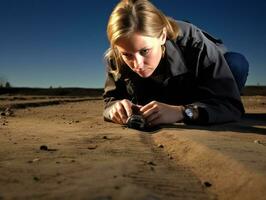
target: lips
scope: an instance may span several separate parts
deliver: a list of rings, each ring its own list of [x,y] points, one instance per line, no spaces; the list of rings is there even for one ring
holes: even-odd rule
[[[145,67],[141,68],[134,69],[132,70],[140,76],[144,78],[146,78],[150,76],[151,76],[152,72],[153,74],[154,69],[150,67],[146,66],[148,67],[143,66]]]
[[[145,78],[150,76],[150,70],[146,69],[147,70],[139,70],[135,72],[140,75],[140,76]]]

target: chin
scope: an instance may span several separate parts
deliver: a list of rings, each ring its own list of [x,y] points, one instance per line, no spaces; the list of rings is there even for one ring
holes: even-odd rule
[[[145,70],[147,71],[137,72],[136,72],[139,76],[143,78],[147,78],[151,76],[153,74],[153,70]]]
[[[146,78],[150,77],[152,73],[137,73],[140,77],[145,78]]]

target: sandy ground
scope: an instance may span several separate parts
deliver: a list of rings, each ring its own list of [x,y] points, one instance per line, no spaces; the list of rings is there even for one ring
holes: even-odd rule
[[[101,113],[103,105],[101,99],[73,99],[46,97],[7,97],[1,96],[0,101],[1,114],[0,123],[0,200],[7,199],[50,199],[127,200],[135,200],[210,199],[246,200],[257,199],[265,199],[266,189],[266,97],[261,96],[243,97],[247,113],[240,122],[206,127],[194,126],[187,126],[181,123],[162,127],[154,132],[142,132],[103,121]],[[57,101],[54,106],[48,102]],[[8,107],[12,109],[5,110]]]

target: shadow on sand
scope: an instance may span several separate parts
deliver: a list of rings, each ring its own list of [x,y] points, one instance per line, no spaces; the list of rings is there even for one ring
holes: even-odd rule
[[[238,122],[221,124],[217,125],[200,126],[196,125],[173,124],[169,125],[163,125],[158,127],[154,127],[146,130],[142,130],[142,132],[145,132],[149,134],[153,134],[156,133],[164,128],[169,129],[186,129],[197,130],[195,129],[201,130],[205,130],[217,132],[229,132],[248,133],[266,135],[266,113],[259,113],[261,114],[256,113],[252,114],[253,113],[249,113],[244,115],[242,119]]]

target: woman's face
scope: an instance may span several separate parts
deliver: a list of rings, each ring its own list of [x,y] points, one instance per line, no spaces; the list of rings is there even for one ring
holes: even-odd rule
[[[162,50],[161,46],[165,43],[166,38],[166,34],[164,30],[162,34],[159,38],[153,37],[149,37],[136,33],[132,34],[131,37],[118,40],[116,47],[121,55],[125,63],[136,73],[140,76],[144,78],[146,78],[152,75],[152,74],[158,66],[162,56]]]

